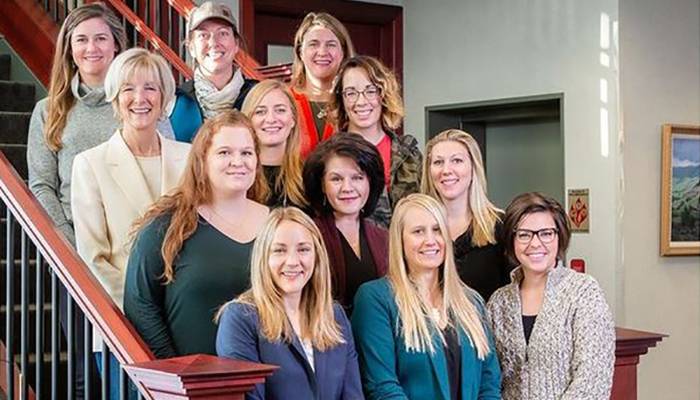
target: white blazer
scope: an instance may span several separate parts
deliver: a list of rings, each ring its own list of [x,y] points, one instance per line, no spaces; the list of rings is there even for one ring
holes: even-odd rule
[[[72,170],[71,204],[76,238],[77,251],[117,305],[122,309],[126,266],[129,253],[129,235],[133,222],[144,214],[157,199],[150,194],[146,181],[134,156],[118,131],[106,142],[79,154],[75,157]],[[191,145],[166,139],[160,136],[161,150],[161,196],[175,187],[185,167],[189,151]]]

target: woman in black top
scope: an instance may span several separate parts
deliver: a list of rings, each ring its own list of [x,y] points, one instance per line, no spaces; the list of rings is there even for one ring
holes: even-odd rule
[[[426,157],[423,166],[422,191],[443,202],[447,212],[449,233],[454,243],[455,259],[460,277],[468,285],[477,291],[486,301],[496,289],[510,282],[509,275],[510,269],[507,263],[502,246],[499,241],[502,211],[492,204],[487,197],[486,182],[481,153],[477,142],[467,133],[460,130],[452,129],[442,132],[429,141],[426,147]]]
[[[383,276],[386,272],[388,260],[388,236],[387,231],[368,220],[384,187],[381,159],[375,147],[358,134],[344,133],[335,135],[319,145],[309,156],[304,167],[303,177],[307,197],[313,208],[316,215],[315,221],[320,230],[329,254],[331,266],[334,298],[338,300],[349,314],[355,293],[362,283]]]
[[[251,119],[257,137],[260,143],[260,159],[271,193],[265,204],[271,207],[294,206],[304,209],[309,205],[305,199],[302,179],[302,163],[300,151],[299,114],[291,92],[283,82],[275,80],[265,80],[256,85],[249,93],[243,104],[242,112]]]

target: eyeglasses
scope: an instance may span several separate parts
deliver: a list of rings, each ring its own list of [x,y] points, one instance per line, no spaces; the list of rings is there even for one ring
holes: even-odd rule
[[[515,229],[515,240],[522,244],[529,244],[536,235],[541,242],[546,244],[551,242],[557,237],[558,231],[556,228],[546,228],[535,231],[526,229]]]
[[[380,93],[380,89],[376,86],[372,85],[368,85],[363,91],[359,91],[354,88],[346,88],[341,92],[345,100],[351,103],[354,103],[358,101],[361,93],[367,101],[371,101],[376,99]]]

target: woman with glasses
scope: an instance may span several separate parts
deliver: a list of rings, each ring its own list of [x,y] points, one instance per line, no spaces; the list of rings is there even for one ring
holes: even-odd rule
[[[508,207],[504,220],[504,245],[507,257],[518,266],[511,274],[512,283],[496,291],[487,304],[502,370],[502,399],[609,399],[614,366],[615,336],[613,319],[602,289],[593,277],[573,271],[565,266],[564,257],[571,237],[567,217],[563,208],[556,200],[539,193],[526,193],[516,197]]]
[[[394,205],[402,198],[409,194],[418,192],[420,188],[422,157],[417,141],[412,135],[398,135],[394,132],[401,124],[404,112],[398,81],[393,73],[377,59],[367,56],[359,56],[348,59],[341,67],[337,76],[332,99],[329,105],[329,117],[339,130],[358,133],[378,149],[384,165],[385,189],[371,218],[383,227],[388,227]]]
[[[461,278],[467,285],[475,290],[487,301],[495,290],[510,282],[509,273],[511,268],[506,261],[500,239],[502,228],[501,219],[504,212],[498,208],[487,198],[487,186],[481,152],[475,139],[466,132],[455,129],[447,129],[434,137],[426,144],[426,158],[423,165],[422,192],[442,202],[447,212],[449,233],[454,245],[455,261]]]
[[[189,53],[194,60],[194,78],[182,84],[176,92],[176,100],[170,115],[170,120],[177,141],[191,142],[205,119],[211,118],[223,111],[233,109],[240,110],[248,92],[257,82],[244,76],[234,59],[244,41],[237,28],[236,21],[229,7],[208,0],[192,10],[187,21],[187,33],[186,42]]]

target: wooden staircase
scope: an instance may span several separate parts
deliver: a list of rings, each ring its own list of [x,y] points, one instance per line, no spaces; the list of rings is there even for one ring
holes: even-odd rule
[[[6,258],[7,214],[4,206],[8,206],[18,219],[12,222],[15,239],[12,245],[15,260],[20,258],[22,248],[19,239],[23,232],[45,257],[76,303],[76,309],[81,308],[102,333],[121,364],[141,362],[138,377],[142,389],[147,387],[151,395],[145,398],[159,398],[144,377],[153,376],[143,371],[167,371],[167,378],[172,380],[175,390],[182,390],[183,398],[198,398],[196,387],[198,378],[226,382],[228,393],[242,393],[272,371],[271,367],[245,363],[232,363],[209,356],[194,356],[180,360],[156,360],[113,304],[73,251],[66,244],[21,181],[27,179],[26,148],[29,121],[35,102],[34,87],[30,84],[11,82],[9,74],[11,57],[0,55],[0,199],[0,256],[2,277],[9,277]],[[25,307],[26,328],[32,333],[27,354],[21,351],[19,338],[8,343],[15,357],[13,367],[9,372],[5,363],[0,368],[0,400],[4,399],[9,374],[14,374],[14,399],[24,390],[30,400],[35,397],[31,385],[36,384],[34,373],[37,359],[51,359],[51,370],[43,373],[41,398],[65,398],[66,372],[65,351],[58,355],[42,351],[38,357],[32,343],[36,330],[34,321],[49,320],[52,311],[50,303],[37,306],[36,302],[21,307],[20,262],[16,260],[12,268],[15,272],[10,285],[1,285],[0,296],[4,305],[8,290],[12,291],[13,307],[0,307],[0,314],[6,322],[0,330],[3,339],[8,325],[17,333],[22,322],[20,310]],[[44,86],[48,86],[53,53],[60,24],[66,13],[63,0],[0,0],[0,32]],[[194,6],[191,0],[105,0],[125,21],[131,44],[157,51],[170,62],[179,81],[192,78],[192,72],[175,49],[183,49],[184,33],[178,28],[185,25],[185,17]],[[261,66],[244,51],[240,51],[235,60],[246,75],[259,80],[270,78],[288,80],[291,75],[291,65]],[[50,281],[48,268],[29,259],[27,274],[33,280],[38,271],[46,287]],[[39,333],[47,347],[52,340],[48,323]],[[59,385],[57,397],[49,390],[52,385]],[[174,373],[168,370],[174,365],[186,365]],[[7,353],[4,344],[0,341],[1,359]],[[66,344],[63,337],[58,347],[65,350]],[[35,297],[37,289],[28,294],[31,300]],[[136,9],[131,9],[127,3],[137,3]],[[233,384],[244,378],[246,385]],[[208,367],[212,376],[205,375]]]

